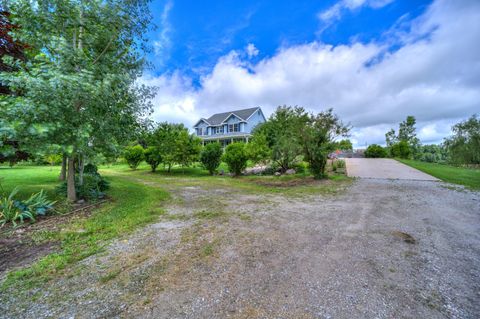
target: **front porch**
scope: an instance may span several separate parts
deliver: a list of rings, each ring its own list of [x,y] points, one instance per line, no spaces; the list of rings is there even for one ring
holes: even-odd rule
[[[221,147],[225,147],[230,144],[236,142],[241,142],[248,143],[251,136],[250,134],[244,134],[240,135],[236,134],[235,135],[231,134],[225,134],[227,135],[211,136],[201,136],[202,140],[202,145],[208,144],[209,143],[218,142],[223,146]]]

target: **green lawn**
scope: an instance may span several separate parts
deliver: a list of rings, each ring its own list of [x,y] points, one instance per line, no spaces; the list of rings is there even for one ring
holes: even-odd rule
[[[442,164],[430,163],[412,160],[396,159],[399,161],[412,167],[438,178],[443,181],[455,184],[463,185],[468,188],[476,190],[480,190],[480,169],[471,169],[451,166]]]
[[[32,242],[54,241],[59,243],[61,248],[58,253],[48,255],[27,268],[9,273],[7,279],[4,283],[4,288],[14,285],[32,286],[45,281],[66,269],[68,265],[101,251],[110,239],[130,233],[139,226],[155,221],[163,212],[161,205],[170,195],[164,190],[157,187],[152,187],[118,176],[115,170],[104,171],[106,177],[111,183],[112,187],[108,193],[112,201],[103,205],[89,217],[65,224],[57,230],[38,232],[32,235]],[[42,189],[48,190],[52,195],[54,187],[59,183],[57,179],[59,168],[24,166],[19,166],[11,168],[0,168],[4,192],[9,192],[16,186],[20,187],[22,196],[27,196]]]
[[[17,185],[19,189],[18,197],[25,198],[37,191],[44,189],[50,197],[55,197],[54,189],[59,183],[58,178],[60,171],[60,167],[58,166],[51,167],[43,166],[23,166],[19,165],[14,167],[4,166],[0,166],[0,192],[10,193]]]

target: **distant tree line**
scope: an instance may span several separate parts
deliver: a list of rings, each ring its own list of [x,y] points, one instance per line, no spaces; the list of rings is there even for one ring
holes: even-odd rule
[[[436,145],[422,145],[417,137],[415,124],[416,120],[414,116],[408,116],[405,121],[400,123],[398,133],[393,128],[386,133],[386,147],[384,148],[377,144],[373,144],[368,147],[365,152],[365,157],[396,157],[406,159],[412,159],[434,163],[448,163],[456,165],[480,165],[480,120],[477,115],[473,115],[468,119],[456,124],[452,127],[453,135],[444,139],[443,143]]]

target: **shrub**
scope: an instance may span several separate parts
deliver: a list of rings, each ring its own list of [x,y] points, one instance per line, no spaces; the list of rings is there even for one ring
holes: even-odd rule
[[[409,159],[411,156],[412,151],[409,145],[406,141],[401,141],[397,143],[392,145],[390,151],[392,156],[395,157],[399,157],[405,159]]]
[[[295,164],[293,168],[295,169],[296,173],[303,174],[306,172],[307,167],[307,163],[303,162],[299,162]]]
[[[210,143],[205,146],[201,152],[200,156],[200,160],[205,169],[209,171],[210,175],[213,175],[216,170],[219,166],[221,162],[221,159],[223,151],[221,145],[218,143]]]
[[[332,167],[333,171],[337,171],[337,169],[344,169],[346,166],[346,164],[344,160],[338,159],[340,160],[333,160],[332,165]]]
[[[232,143],[227,146],[224,153],[223,157],[223,161],[225,161],[227,165],[230,172],[236,176],[240,175],[245,168],[246,168],[247,164],[248,157],[245,150],[245,143]]]
[[[372,144],[368,146],[364,154],[366,158],[383,158],[387,156],[387,153],[385,149],[381,146],[377,144]]]
[[[83,180],[83,185],[79,185],[78,175],[75,179],[75,186],[77,198],[88,200],[93,200],[103,198],[105,195],[105,191],[109,189],[109,182],[107,181],[99,174],[96,166],[92,164],[85,165]],[[67,192],[67,183],[65,182],[56,187],[56,192],[62,196],[66,196]]]
[[[137,168],[140,163],[144,160],[144,151],[143,147],[139,145],[134,145],[136,146],[125,147],[124,157],[128,164],[130,168],[135,169]]]
[[[145,160],[151,167],[151,171],[155,173],[157,166],[162,162],[162,158],[159,147],[148,147],[144,152]]]

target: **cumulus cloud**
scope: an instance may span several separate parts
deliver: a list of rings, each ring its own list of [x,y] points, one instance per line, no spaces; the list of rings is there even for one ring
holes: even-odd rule
[[[345,121],[353,125],[352,139],[357,146],[374,143],[384,143],[384,133],[390,128],[397,128],[399,123],[408,115],[417,116],[419,135],[423,142],[435,142],[447,135],[452,124],[480,110],[480,2],[472,0],[456,1],[439,0],[432,4],[424,15],[410,22],[408,31],[403,30],[399,36],[402,46],[397,51],[391,51],[385,43],[354,43],[334,46],[318,42],[282,48],[274,56],[264,59],[253,65],[245,61],[234,51],[219,59],[213,70],[200,78],[200,87],[193,87],[190,81],[179,74],[165,75],[151,79],[159,88],[156,104],[156,120],[175,119],[191,125],[200,117],[207,117],[213,113],[244,107],[261,106],[266,114],[270,114],[278,105],[300,105],[313,112],[331,107]]]
[[[259,51],[255,46],[253,43],[249,43],[246,47],[245,50],[247,54],[248,57],[250,58],[258,55]]]

